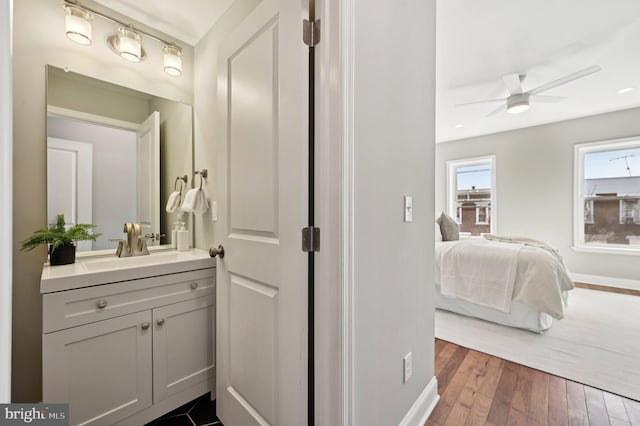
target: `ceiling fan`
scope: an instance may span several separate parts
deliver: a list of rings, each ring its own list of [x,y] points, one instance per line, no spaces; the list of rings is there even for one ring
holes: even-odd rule
[[[587,76],[601,70],[600,66],[594,65],[537,87],[524,93],[521,84],[525,76],[517,73],[509,74],[502,77],[509,94],[507,98],[478,101],[454,105],[458,107],[477,104],[501,102],[503,104],[490,112],[487,117],[492,116],[501,112],[505,109],[509,113],[515,114],[523,112],[530,108],[530,102],[560,102],[567,97],[539,95],[543,92],[559,86]]]

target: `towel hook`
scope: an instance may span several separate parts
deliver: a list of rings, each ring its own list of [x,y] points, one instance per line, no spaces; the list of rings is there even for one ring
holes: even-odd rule
[[[183,176],[179,176],[175,179],[174,186],[174,191],[177,191],[177,187],[178,183],[180,180],[184,181],[184,186],[181,182],[180,185],[179,193],[182,194],[182,191],[184,187],[188,182],[188,177],[186,174]]]
[[[200,175],[200,185],[199,189],[202,190],[203,180],[207,178],[208,174],[208,170],[206,169],[201,169],[203,170],[198,170],[194,172],[194,175]]]

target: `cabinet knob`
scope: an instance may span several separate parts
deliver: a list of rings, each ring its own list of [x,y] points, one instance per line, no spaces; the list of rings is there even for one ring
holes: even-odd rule
[[[150,325],[148,322],[145,322],[141,324],[141,326],[142,330],[146,330],[149,329]]]
[[[158,326],[162,326],[165,322],[165,318],[161,318],[156,321]]]
[[[101,309],[105,308],[107,305],[107,301],[105,300],[99,300],[97,303],[97,307]]]
[[[198,283],[196,282],[192,282],[190,286],[192,290],[193,288],[194,290],[198,288]]]

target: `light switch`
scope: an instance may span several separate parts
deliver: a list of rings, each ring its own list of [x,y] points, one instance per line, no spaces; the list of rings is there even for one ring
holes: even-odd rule
[[[412,222],[413,217],[412,196],[404,196],[404,221],[407,222]]]
[[[217,209],[217,201],[212,201],[211,204],[210,209],[211,207],[211,217],[213,222],[216,222],[218,218]]]

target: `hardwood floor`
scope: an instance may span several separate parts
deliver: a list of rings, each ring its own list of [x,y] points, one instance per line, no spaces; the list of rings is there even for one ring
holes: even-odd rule
[[[606,286],[590,284],[577,282],[574,282],[575,286],[579,288],[589,289],[592,290],[609,292],[636,296],[640,296],[640,290],[627,289],[623,288],[619,288]]]
[[[640,402],[628,399],[517,364],[441,340],[435,339],[435,372],[441,399],[425,425],[451,426],[476,425],[566,425],[617,426],[621,425],[640,426]]]

